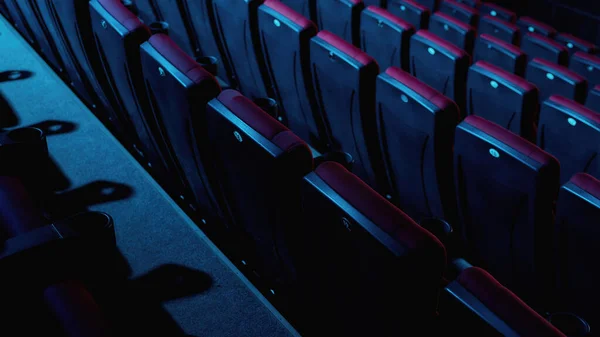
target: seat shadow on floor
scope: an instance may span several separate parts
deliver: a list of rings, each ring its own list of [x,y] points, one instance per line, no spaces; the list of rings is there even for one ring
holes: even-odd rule
[[[100,290],[99,296],[102,306],[108,314],[108,318],[114,328],[118,332],[118,336],[136,336],[155,335],[158,331],[161,336],[183,337],[188,336],[180,326],[164,308],[166,302],[197,295],[209,290],[213,286],[213,281],[209,274],[199,270],[176,264],[164,264],[141,276],[115,284]],[[209,315],[214,313],[205,313]]]
[[[6,70],[8,71],[4,71],[0,72],[0,83],[3,82],[14,81],[26,79],[32,77],[34,73],[30,71],[24,70]]]
[[[77,125],[74,123],[65,121],[53,120],[48,120],[34,124],[28,126],[31,127],[37,128],[43,131],[46,136],[50,136],[69,133],[73,132],[77,129]]]
[[[54,218],[59,218],[78,213],[88,211],[90,206],[127,199],[133,195],[133,189],[129,186],[124,184],[102,180],[97,180],[73,189],[57,193],[51,199],[49,209]]]
[[[0,128],[8,128],[16,126],[19,124],[19,119],[11,105],[0,91]]]

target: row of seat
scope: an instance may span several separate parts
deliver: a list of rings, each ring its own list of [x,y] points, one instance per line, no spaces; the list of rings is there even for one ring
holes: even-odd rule
[[[306,174],[310,165],[301,163],[297,158],[292,167],[280,167],[269,169],[267,165],[259,161],[260,153],[247,148],[242,149],[238,143],[244,144],[247,138],[255,139],[255,133],[245,134],[236,129],[228,128],[224,131],[219,130],[216,117],[211,117],[211,102],[206,113],[207,124],[203,125],[200,120],[185,123],[186,115],[173,116],[169,111],[173,111],[171,104],[176,103],[177,111],[183,112],[188,111],[190,116],[197,115],[201,116],[202,112],[192,113],[196,109],[201,109],[202,104],[218,92],[214,79],[195,64],[192,59],[185,58],[185,53],[176,47],[167,36],[158,34],[151,37],[141,48],[142,69],[150,95],[150,101],[155,102],[152,109],[158,122],[156,127],[162,129],[162,143],[169,148],[173,162],[172,167],[182,167],[181,171],[174,169],[167,170],[190,184],[189,190],[196,194],[197,202],[203,205],[206,210],[215,210],[214,218],[230,217],[228,223],[234,223],[251,232],[252,241],[259,241],[266,246],[251,247],[250,251],[256,251],[258,255],[254,260],[266,264],[258,268],[264,273],[276,273],[270,278],[277,278],[278,264],[279,259],[288,260],[293,259],[285,254],[287,244],[281,245],[266,239],[272,235],[274,228],[255,228],[256,224],[267,223],[263,219],[268,213],[260,215],[255,211],[274,205],[290,214],[295,214],[288,208],[296,203],[291,201],[300,194],[293,193],[287,197],[281,197],[259,178],[270,179],[280,176],[281,172]],[[457,178],[459,191],[477,188],[477,199],[467,198],[459,193],[463,216],[469,214],[469,219],[462,219],[462,231],[473,246],[474,256],[480,257],[482,265],[493,266],[492,271],[504,281],[510,284],[524,294],[535,294],[547,275],[537,272],[551,262],[536,258],[549,242],[543,239],[550,234],[537,230],[542,223],[552,224],[552,207],[558,186],[558,162],[547,154],[543,154],[543,165],[532,170],[514,159],[528,153],[534,146],[495,125],[477,117],[470,117],[456,129],[462,131],[455,136],[454,151]],[[510,221],[522,221],[521,227],[526,231],[535,231],[538,241],[528,241],[516,247],[512,240],[521,240],[529,236],[524,235],[501,242],[496,240],[495,251],[482,248],[490,244],[486,234],[476,230],[484,223],[502,233],[507,215],[514,214],[506,211],[506,207],[527,208],[528,218],[518,213]],[[479,160],[481,152],[502,154],[507,166],[511,168],[510,172],[523,171],[518,179],[506,176],[510,189],[503,193],[497,193],[498,186],[492,184],[494,190],[481,190],[480,175],[473,173],[484,171],[498,180],[502,175],[501,167],[494,160]],[[289,153],[289,157],[310,158],[310,153],[305,148],[297,146],[299,139],[289,137],[284,131],[277,132],[257,131],[264,137],[278,141],[274,144]],[[448,195],[455,195],[451,183],[453,175],[450,170],[443,182],[431,186],[434,190],[430,195],[433,200],[423,200],[414,196],[423,188],[405,188],[407,203],[400,203],[405,210],[412,210],[411,204],[421,201],[424,207],[435,206],[435,188],[446,185]],[[375,64],[371,59],[356,52],[351,46],[342,44],[337,36],[322,32],[313,40],[316,46],[322,48],[326,43],[344,46],[347,55],[354,55],[357,64],[367,67]],[[440,137],[431,143],[441,142],[447,146],[452,145],[454,127],[458,121],[455,108],[455,115],[448,114],[446,118],[454,118],[454,124],[440,119],[438,126],[446,129],[447,138]],[[409,185],[423,180],[414,168],[419,168],[418,162],[412,162],[410,168],[406,167],[398,176],[406,180]],[[486,219],[492,212],[488,204],[482,204],[488,195],[491,197],[498,194],[508,199],[505,203],[498,203],[498,218]],[[336,104],[339,110],[340,102],[336,98],[344,96],[332,90],[346,90],[335,85],[329,85],[328,95],[320,98],[331,106]],[[342,137],[347,137],[349,133],[343,128],[345,121],[338,119],[330,122],[329,127]],[[514,198],[513,188],[521,189],[524,196],[538,200],[539,208],[530,206],[521,198]],[[237,116],[244,122],[259,130],[264,126],[256,118]],[[208,132],[209,137],[207,142],[203,142],[197,138],[196,145],[182,137],[186,132],[200,138]],[[485,133],[491,138],[481,142],[481,151],[473,150],[474,139],[478,139],[480,133]],[[451,151],[444,151],[432,145],[432,156],[444,157],[453,156]],[[505,254],[497,254],[501,251],[519,256],[522,260],[514,270],[512,259],[507,259]],[[316,71],[318,78],[313,81],[322,85],[332,80],[325,72],[321,75]],[[314,59],[318,56],[325,55],[330,68],[335,70],[339,63],[331,63],[330,53],[315,53]],[[417,152],[422,146],[406,146],[404,141],[397,149],[406,151]],[[225,96],[234,101],[242,101],[241,95],[236,96],[230,91],[226,91],[218,97]],[[386,73],[410,79],[410,75],[394,68]],[[394,138],[412,136],[407,132],[397,133],[398,128],[390,123],[389,130],[396,130]],[[360,95],[363,91],[357,91],[357,106],[369,97]],[[202,160],[202,153],[212,153],[210,162],[214,165],[206,165],[207,159]],[[214,191],[215,182],[211,182],[211,177],[215,177],[222,194]],[[375,79],[376,72],[363,69],[360,75],[368,74]],[[500,142],[508,143],[512,149],[501,149]],[[472,162],[481,161],[487,170],[486,171]],[[354,126],[355,134],[362,129],[368,129],[363,126]],[[277,188],[290,185],[277,180]],[[540,188],[533,186],[522,189],[533,182],[539,183]],[[280,144],[293,144],[294,151]],[[194,131],[185,131],[190,125],[194,125]],[[224,199],[227,207],[214,207],[222,204]],[[489,145],[494,145],[499,149],[489,149]],[[255,193],[260,190],[265,191],[260,196]],[[444,134],[435,132],[434,138]],[[416,176],[410,176],[408,172],[416,172]],[[402,99],[402,95],[389,95]],[[207,148],[202,144],[214,144]],[[428,172],[440,172],[437,168]],[[188,77],[193,83],[186,84]],[[287,136],[277,137],[281,132]],[[274,214],[268,218],[278,219]],[[278,202],[270,198],[277,196]],[[344,81],[349,84],[350,76]],[[400,170],[402,166],[398,165],[395,169]],[[235,136],[227,139],[227,134]],[[415,158],[409,154],[405,158]],[[278,256],[272,256],[273,252],[277,252]],[[318,254],[322,258],[327,254]],[[227,105],[220,99],[220,104]],[[354,140],[359,146],[361,142]],[[464,165],[468,161],[470,165]]]
[[[320,164],[312,174],[312,156],[304,142],[258,108],[248,99],[233,91],[221,91],[215,79],[164,34],[150,35],[149,30],[117,1],[99,0],[90,3],[90,19],[98,49],[87,49],[86,58],[98,57],[101,67],[94,70],[113,94],[131,102],[132,110],[120,110],[119,116],[131,129],[126,134],[139,136],[138,148],[154,169],[160,167],[169,186],[193,206],[200,205],[206,221],[222,219],[253,256],[248,259],[261,274],[282,286],[294,281],[306,287],[306,300],[318,294],[331,300],[344,322],[365,310],[351,311],[359,303],[376,303],[401,296],[407,305],[397,310],[406,317],[425,316],[435,308],[435,298],[445,261],[443,248],[436,239],[355,177],[336,164]],[[496,265],[492,273],[518,290],[536,288],[545,282],[533,283],[547,263],[539,252],[550,252],[546,238],[551,224],[552,203],[558,187],[558,162],[521,138],[481,118],[470,116],[459,125],[459,111],[453,102],[398,68],[391,68],[379,76],[374,60],[330,33],[322,32],[310,40],[310,59],[315,72],[312,81],[320,90],[316,105],[332,112],[324,124],[345,150],[354,148],[355,172],[368,177],[372,149],[380,146],[378,137],[355,138],[370,129],[386,135],[381,142],[405,153],[403,158],[414,158],[412,165],[398,159],[396,165],[386,164],[386,176],[391,180],[389,171],[398,170],[393,179],[407,179],[404,183],[418,188],[399,190],[413,193],[400,205],[408,211],[414,203],[423,202],[418,207],[435,207],[436,189],[444,190],[452,199],[454,174],[438,163],[455,163],[463,234],[485,266]],[[366,293],[351,306],[344,297],[351,288],[369,284],[383,291],[378,297]],[[371,120],[359,108],[372,106],[374,99],[391,102],[378,113],[389,117],[389,121]],[[389,269],[388,256],[406,255],[414,250],[416,260],[405,268]],[[367,319],[355,319],[357,333],[366,321],[386,321],[394,312],[373,310]],[[407,103],[415,106],[414,116],[398,122],[397,107]],[[373,273],[354,274],[357,262],[369,256],[363,268],[375,268]],[[268,0],[263,10],[277,8],[294,18],[279,2]],[[317,270],[331,275],[332,283],[325,287]],[[315,228],[292,225],[303,218],[316,219],[302,223],[319,225]],[[497,230],[499,236],[492,238],[478,224]],[[401,281],[386,283],[394,277],[375,277],[398,272]],[[346,116],[334,114],[335,108],[350,111],[351,123]],[[435,158],[436,164],[424,163],[421,149],[427,149],[426,159]],[[340,97],[351,97],[346,108],[340,108]],[[497,251],[491,252],[485,245],[496,239]],[[428,174],[428,190],[417,185]],[[374,95],[375,83],[378,91],[390,90],[394,94]],[[292,69],[307,67],[306,63],[294,61]],[[289,90],[302,87],[293,82],[293,86],[282,86]],[[427,191],[422,198],[415,198],[417,191]],[[398,95],[398,87],[402,85],[409,89]],[[352,278],[347,288],[338,285]],[[339,79],[331,76],[332,72],[340,73]],[[389,162],[389,150],[382,159]],[[578,301],[577,311],[585,311]],[[308,23],[295,15],[295,21]],[[349,259],[352,252],[362,253]],[[432,65],[423,62],[423,70]],[[413,90],[418,100],[409,96]],[[389,195],[395,203],[399,197]],[[373,274],[371,281],[362,279]],[[331,242],[341,243],[331,248]]]

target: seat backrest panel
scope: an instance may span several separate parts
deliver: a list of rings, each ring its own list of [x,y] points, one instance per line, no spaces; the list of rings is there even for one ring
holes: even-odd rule
[[[600,293],[597,288],[598,267],[594,260],[595,250],[598,245],[599,230],[598,221],[600,217],[600,180],[584,173],[577,173],[560,190],[557,205],[557,212],[555,220],[557,256],[561,257],[557,264],[557,296],[559,300],[558,306],[563,310],[579,315],[593,327],[600,323],[597,314],[596,301],[600,299]]]
[[[600,140],[600,115],[576,102],[561,96],[552,96],[542,104],[539,125],[538,146],[557,158],[561,164],[561,173],[560,184],[565,184],[575,173],[584,172],[596,177],[600,177],[600,159],[598,155],[599,149],[597,145]]]
[[[530,61],[527,67],[526,79],[530,82],[537,86],[540,92],[540,101],[542,102],[552,95],[560,95],[578,102],[583,103],[587,94],[588,86],[587,81],[581,76],[565,67],[548,61],[544,59],[536,58]]]
[[[287,126],[302,139],[310,143],[318,140],[322,128],[313,111],[306,84],[311,82],[310,55],[310,40],[317,32],[315,25],[285,5],[276,1],[269,0],[259,7],[258,18],[261,46],[264,52],[266,69],[270,77],[278,104],[278,114],[276,118]]]
[[[452,166],[452,148],[455,127],[458,123],[459,113],[456,104],[435,90],[398,68],[388,68],[384,74],[379,75],[377,85],[377,112],[378,128],[382,153],[386,168],[390,199],[417,222],[429,218],[442,218],[450,220],[454,218],[455,203],[452,171],[447,168]]]
[[[414,26],[416,30],[423,29],[427,29],[428,27],[431,11],[426,7],[422,5],[411,0],[388,0],[387,9],[390,13],[407,22]]]
[[[366,7],[362,0],[320,0],[316,2],[316,20],[319,30],[323,30],[328,31],[340,37],[347,42],[356,46],[360,46],[360,39],[359,35],[361,11]]]
[[[515,45],[520,45],[520,32],[518,26],[509,22],[504,21],[498,18],[489,15],[485,15],[480,19],[478,29],[478,34],[486,34],[494,37],[507,43]]]
[[[207,111],[208,139],[210,150],[210,161],[219,189],[218,193],[223,195],[222,208],[226,210],[226,222],[234,235],[238,234],[242,239],[240,249],[243,257],[248,263],[268,284],[275,285],[275,291],[294,282],[294,265],[286,250],[287,230],[297,228],[300,214],[300,186],[303,176],[312,171],[312,155],[307,145],[280,123],[238,92],[231,90],[226,90],[208,103]]]
[[[548,277],[550,270],[551,231],[546,224],[552,221],[552,207],[558,189],[559,165],[557,160],[531,143],[493,123],[476,116],[468,116],[458,127],[456,132],[454,161],[456,178],[457,195],[462,235],[469,248],[472,261],[490,271],[501,281],[526,300],[538,303],[544,299],[544,293],[549,290]]]
[[[148,95],[151,106],[151,115],[156,126],[155,136],[160,147],[164,164],[173,180],[171,190],[185,200],[189,200],[191,206],[207,216],[210,222],[221,215],[218,206],[218,196],[214,196],[211,186],[210,175],[205,164],[207,143],[206,138],[207,128],[205,118],[206,103],[220,92],[220,88],[215,79],[172,41],[169,37],[163,34],[155,34],[141,46],[141,62]]]
[[[414,34],[415,30],[411,24],[394,16],[387,11],[378,7],[370,6],[362,12],[360,21],[361,27],[360,36],[361,34],[361,49],[368,54],[376,59],[381,69],[386,69],[391,66],[400,67],[405,70],[408,70],[409,62],[409,55],[410,37]]]
[[[263,55],[260,46],[257,19],[257,8],[265,1],[261,0],[238,1],[234,0],[212,0],[213,11],[218,32],[218,38],[223,44],[223,56],[226,60],[225,62],[231,67],[229,80],[231,85],[238,88],[242,93],[252,99],[263,98],[270,96],[270,86],[264,73]]]
[[[324,162],[312,173],[305,177],[303,187],[304,233],[302,237],[307,269],[302,270],[307,304],[320,297],[318,308],[309,306],[316,314],[311,316],[320,332],[335,332],[350,336],[379,335],[394,335],[398,322],[408,331],[423,331],[423,326],[435,306],[436,296],[431,291],[445,263],[444,247],[430,234],[417,225],[413,221],[340,165],[332,162]],[[351,297],[347,296],[349,290],[356,295]],[[392,305],[400,301],[404,305]]]
[[[366,181],[372,186],[376,185],[376,175],[378,160],[378,151],[377,138],[374,133],[376,129],[376,121],[373,113],[375,106],[375,83],[379,70],[377,63],[371,57],[329,32],[321,31],[317,36],[311,39],[310,57],[312,66],[313,92],[319,113],[323,120],[328,139],[323,139],[326,151],[341,151],[350,154],[354,160],[353,172]]]
[[[480,116],[505,128],[535,143],[535,127],[539,110],[539,92],[534,85],[515,75],[484,61],[480,61],[470,67],[467,83],[467,114]]]
[[[527,62],[527,58],[524,52],[519,48],[489,35],[485,34],[481,34],[476,41],[473,56],[473,63],[480,61],[484,61],[499,67],[506,71],[513,73],[519,76],[524,76]]]
[[[595,86],[600,84],[600,57],[595,55],[591,55],[587,53],[581,52],[577,52],[572,55],[569,65],[569,69],[573,71],[586,78],[590,87],[591,88]]]
[[[462,112],[464,111],[466,100],[466,79],[470,58],[466,52],[443,40],[428,31],[420,30],[411,39],[410,60],[411,74],[423,82],[437,90],[457,103]]]

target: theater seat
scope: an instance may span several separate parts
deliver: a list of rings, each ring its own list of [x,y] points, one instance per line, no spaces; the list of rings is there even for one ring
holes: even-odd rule
[[[246,96],[252,99],[264,98],[270,95],[268,79],[263,72],[264,68],[262,52],[260,44],[257,20],[257,9],[265,0],[249,0],[245,1],[225,0],[212,0],[212,6],[217,28],[217,39],[223,43],[223,54],[226,64],[231,68],[229,81],[232,87],[237,88]]]
[[[306,19],[313,20],[313,15],[315,2],[308,0],[279,0],[284,4],[296,12],[300,14],[306,18]]]
[[[287,126],[299,137],[310,143],[318,139],[321,125],[317,122],[310,103],[306,83],[311,83],[310,54],[310,39],[317,34],[316,26],[311,22],[282,3],[277,1],[268,0],[258,8],[258,23],[260,35],[261,47],[264,51],[266,69],[273,87],[278,106],[276,118]]]
[[[535,33],[546,37],[553,38],[557,33],[556,29],[539,21],[537,21],[529,17],[521,16],[517,21],[517,25],[520,29],[523,36],[529,33]]]
[[[39,10],[43,21],[46,25],[60,56],[72,88],[82,99],[86,103],[91,106],[94,113],[105,109],[109,113],[108,117],[98,115],[105,120],[114,117],[109,103],[102,93],[101,87],[97,80],[98,76],[93,73],[94,68],[90,65],[85,46],[93,48],[94,41],[89,24],[89,11],[87,2],[68,0],[57,1],[35,0],[35,4]],[[83,22],[79,26],[78,22]]]
[[[399,328],[411,335],[430,335],[426,329],[432,326],[429,320],[435,312],[438,288],[446,260],[444,247],[434,236],[419,226],[410,218],[337,163],[326,161],[305,177],[303,184],[303,204],[304,224],[300,229],[303,234],[297,236],[301,243],[300,255],[304,257],[303,269],[299,269],[299,277],[302,281],[304,302],[308,304],[310,324],[318,334],[352,336],[390,336],[398,334]]]
[[[390,13],[407,22],[414,26],[416,30],[423,29],[427,29],[431,12],[428,8],[422,5],[411,0],[388,0],[387,9]]]
[[[480,20],[478,30],[478,34],[485,34],[496,38],[510,44],[516,45],[520,45],[520,33],[519,29],[516,25],[489,15],[484,15]]]
[[[559,95],[584,104],[586,98],[588,87],[587,81],[581,76],[565,67],[556,64],[540,58],[536,58],[531,60],[527,67],[527,72],[526,79],[530,82],[537,86],[540,91],[540,101],[543,101],[552,95]]]
[[[171,178],[167,190],[190,205],[190,209],[203,216],[205,221],[212,221],[220,215],[217,205],[217,198],[212,192],[205,164],[206,138],[207,128],[205,118],[205,110],[207,102],[219,94],[220,88],[213,76],[205,70],[173,42],[166,34],[156,34],[141,45],[141,62],[147,93],[150,103],[155,133],[164,164]]]
[[[479,14],[478,10],[463,4],[457,2],[452,0],[445,0],[440,3],[439,7],[439,11],[467,24],[476,27],[478,23],[479,19]]]
[[[340,37],[347,42],[360,47],[360,23],[361,11],[366,7],[362,0],[320,0],[316,2],[316,21],[319,29],[328,31]]]
[[[586,78],[588,82],[590,87],[593,87],[600,84],[600,57],[586,53],[582,52],[577,52],[572,55],[569,65],[569,69],[573,71]]]
[[[452,317],[455,321],[450,323],[459,331],[472,333],[482,336],[532,336],[567,337],[562,332],[553,326],[518,297],[509,289],[496,280],[489,272],[477,267],[470,267],[461,272],[457,279],[449,284],[444,290],[451,303],[441,313]]]
[[[558,159],[561,164],[561,173],[560,184],[566,183],[575,173],[584,172],[600,178],[600,158],[598,158],[598,145],[600,141],[600,114],[599,114],[572,100],[559,96],[552,96],[543,103],[540,114],[539,127],[538,146]]]
[[[484,61],[499,67],[506,71],[513,73],[519,76],[524,76],[527,62],[527,58],[524,52],[519,48],[489,35],[485,34],[481,34],[477,39],[475,45],[473,57],[473,62]]]
[[[32,43],[34,43],[44,57],[57,72],[63,73],[63,65],[57,50],[44,23],[38,15],[38,11],[34,3],[30,1],[19,1],[12,0],[4,2],[7,9],[14,21],[15,27]]]
[[[29,18],[24,15],[21,8],[27,5],[21,1],[15,0],[5,0],[4,5],[8,14],[12,21],[14,26],[17,30],[29,43],[34,44],[36,43],[36,38],[34,34],[31,30],[30,25],[28,21]]]
[[[197,40],[195,54],[196,60],[201,60],[201,58],[212,57],[216,58],[216,75],[223,81],[228,82],[232,75],[231,65],[228,63],[228,59],[223,52],[224,48],[223,43],[220,38],[217,27],[215,23],[212,1],[189,1],[185,2],[187,10],[181,13],[188,13],[187,21],[190,31],[189,35],[193,36],[193,40]]]
[[[469,55],[463,50],[458,48],[427,31],[421,30],[416,33],[411,39],[410,60],[411,74],[421,81],[435,89],[456,102],[461,110],[464,111],[466,100],[466,80],[470,59]]]
[[[465,51],[470,55],[472,55],[476,32],[475,33],[475,28],[456,19],[448,15],[439,12],[433,14],[431,17],[428,30],[432,33],[451,43],[457,47]]]
[[[551,228],[553,203],[558,192],[559,164],[557,160],[533,144],[496,124],[477,116],[469,116],[457,127],[454,149],[454,160],[460,224],[457,228],[466,244],[469,260],[488,270],[497,278],[529,303],[543,304],[549,287],[548,280],[550,274],[551,254]]]
[[[559,299],[558,307],[562,310],[579,315],[589,323],[592,329],[600,324],[597,313],[597,302],[600,298],[600,293],[598,289],[598,268],[595,262],[593,252],[598,246],[600,234],[597,226],[600,215],[600,180],[584,173],[577,173],[560,190],[557,205],[556,225],[557,249],[556,255],[561,257],[558,263],[557,283],[558,287],[556,293]]]
[[[2,0],[4,1],[0,1],[0,14],[4,16],[7,21],[11,22],[12,20],[12,19],[8,10],[7,4],[6,3],[10,0]]]
[[[500,6],[490,2],[483,2],[479,9],[481,15],[488,15],[503,21],[510,23],[514,23],[517,17],[516,13]]]
[[[298,223],[300,206],[300,186],[303,176],[312,171],[312,154],[307,145],[289,130],[237,91],[225,90],[219,96],[208,103],[206,115],[208,128],[208,139],[211,154],[209,163],[214,169],[216,179],[219,183],[219,192],[224,196],[222,209],[226,209],[226,222],[232,234],[240,234],[243,259],[269,284],[282,285],[293,281],[294,270],[292,262],[286,252],[286,229],[303,225]],[[280,290],[276,287],[272,290],[276,293]]]
[[[467,84],[467,114],[480,116],[503,127],[512,132],[534,143],[536,134],[536,125],[539,108],[539,93],[536,87],[522,78],[484,61],[480,61],[470,67]]]
[[[361,37],[361,49],[372,57],[376,59],[381,69],[386,69],[391,66],[399,67],[405,70],[409,70],[409,54],[410,38],[415,32],[414,26],[396,17],[385,10],[375,6],[370,6],[362,12],[360,21],[361,27],[360,33]]]
[[[147,27],[138,20],[136,16],[125,8],[119,0],[91,0],[90,5],[90,17],[98,54],[102,63],[102,68],[95,71],[103,73],[108,80],[104,90],[116,104],[123,130],[125,130],[124,137],[128,147],[133,147],[139,157],[160,182],[165,179],[166,171],[159,153],[159,148],[153,136],[149,122],[152,118],[149,112],[149,103],[147,99],[140,60],[140,51],[139,46],[151,36]]]
[[[524,35],[521,44],[521,48],[527,56],[529,61],[535,58],[541,58],[557,64],[564,65],[568,65],[568,52],[566,47],[551,39],[538,34],[529,33]]]
[[[460,113],[456,104],[435,90],[398,68],[392,67],[378,77],[377,86],[377,117],[381,148],[386,169],[388,198],[412,218],[418,222],[430,218],[455,219],[455,200],[452,169],[452,149],[455,128],[459,121]]]
[[[600,113],[600,85],[597,85],[591,89],[588,94],[586,101],[586,106],[596,112]]]
[[[325,144],[323,151],[317,148],[320,152],[341,151],[350,154],[354,160],[353,172],[374,187],[376,169],[372,165],[380,163],[377,153],[376,120],[374,115],[375,103],[375,84],[379,69],[374,59],[330,32],[321,31],[311,41],[311,66],[316,108],[324,123],[328,138],[321,141]]]
[[[567,47],[569,54],[572,57],[574,53],[579,52],[584,52],[590,54],[596,54],[598,51],[598,47],[591,43],[572,35],[564,33],[561,33],[555,36],[555,40]]]

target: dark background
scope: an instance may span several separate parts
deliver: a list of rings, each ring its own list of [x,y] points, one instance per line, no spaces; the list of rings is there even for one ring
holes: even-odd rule
[[[511,9],[521,15],[530,16],[551,25],[559,31],[569,33],[594,43],[600,46],[600,0],[497,0],[492,2]]]

